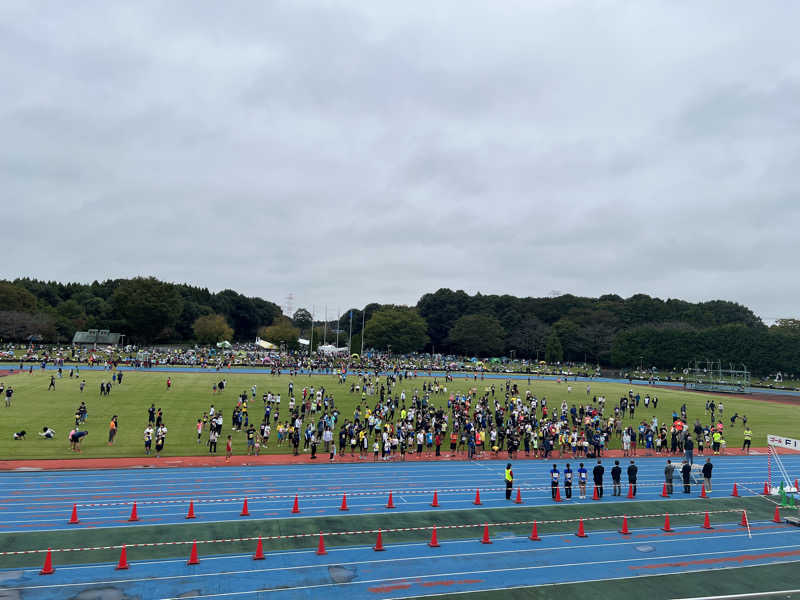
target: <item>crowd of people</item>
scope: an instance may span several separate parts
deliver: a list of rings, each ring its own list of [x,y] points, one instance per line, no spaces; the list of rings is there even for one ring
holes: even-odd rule
[[[592,459],[602,457],[614,439],[619,442],[624,458],[646,455],[684,456],[691,465],[695,453],[725,454],[724,406],[707,401],[705,413],[690,422],[686,404],[673,411],[671,420],[663,424],[651,413],[658,407],[659,397],[630,391],[611,406],[604,396],[592,395],[590,384],[575,396],[583,396],[570,405],[566,400],[554,405],[547,398],[519,388],[521,382],[508,379],[499,384],[475,385],[465,391],[447,391],[454,381],[453,375],[423,380],[418,388],[418,380],[405,374],[362,373],[357,377],[339,378],[339,384],[360,398],[351,414],[341,414],[332,389],[310,386],[296,389],[294,381],[289,381],[285,396],[271,391],[263,392],[258,410],[254,406],[259,397],[256,384],[238,394],[231,408],[231,430],[246,434],[247,454],[257,454],[272,443],[277,447],[289,447],[295,456],[307,451],[313,460],[321,450],[332,460],[341,452],[367,460],[404,460],[407,455],[464,456],[469,459],[483,455],[516,457]],[[197,419],[197,443],[205,442],[210,454],[216,453],[223,422],[222,409],[213,405]],[[729,421],[732,428],[739,419],[744,429],[744,450],[748,450],[752,434],[745,415],[734,414]],[[218,394],[228,386],[224,379],[213,386],[212,394]]]

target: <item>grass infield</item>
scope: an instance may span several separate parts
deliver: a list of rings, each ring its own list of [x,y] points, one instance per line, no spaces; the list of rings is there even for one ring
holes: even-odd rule
[[[68,378],[68,368],[63,378],[56,380],[56,390],[47,390],[52,371],[15,374],[2,379],[3,383],[14,387],[13,407],[0,406],[0,457],[15,459],[143,456],[142,433],[147,423],[147,410],[151,403],[163,410],[169,431],[163,457],[207,454],[205,444],[196,444],[196,422],[212,404],[223,411],[225,421],[221,448],[228,433],[233,436],[235,454],[246,454],[245,433],[230,431],[232,410],[241,392],[257,385],[256,400],[249,402],[250,419],[259,424],[263,416],[262,395],[269,391],[282,395],[280,421],[288,419],[288,383],[294,381],[295,396],[300,399],[304,387],[324,388],[334,395],[342,420],[352,417],[354,409],[361,400],[361,393],[350,393],[351,377],[346,384],[339,384],[333,374],[298,377],[207,372],[201,373],[172,373],[172,390],[166,388],[167,373],[125,372],[122,385],[116,385],[109,396],[99,396],[99,383],[111,380],[111,373],[83,370],[78,378]],[[704,424],[710,422],[704,411],[707,394],[641,386],[593,382],[588,397],[585,382],[559,383],[532,379],[529,386],[526,380],[517,380],[522,393],[529,389],[540,398],[546,397],[551,411],[557,410],[563,399],[570,405],[590,401],[593,396],[605,395],[609,411],[629,389],[659,398],[658,408],[645,410],[642,402],[633,420],[626,416],[625,425],[658,416],[659,423],[670,422],[672,412],[686,402],[689,422],[699,417]],[[725,436],[730,447],[741,447],[743,429],[740,421],[732,428],[729,419],[734,412],[747,415],[754,434],[754,446],[764,445],[767,432],[800,438],[800,420],[795,418],[796,406],[732,396],[714,396],[715,401],[724,403]],[[480,393],[493,383],[501,399],[504,393],[504,380],[474,381],[470,378],[448,383],[448,393],[433,394],[433,405],[446,407],[449,394],[477,388]],[[89,413],[85,428],[91,433],[82,441],[82,454],[71,453],[66,437],[74,422],[74,414],[81,401],[86,401]],[[423,382],[434,379],[421,377],[400,382],[395,391],[405,390],[409,400],[415,389],[421,391]],[[269,446],[261,453],[289,453],[290,446],[278,447],[275,421]],[[108,446],[108,425],[113,415],[118,415],[119,428],[114,446]],[[46,425],[56,430],[57,438],[45,441],[36,434]],[[226,378],[229,386],[223,393],[212,394],[213,383]],[[26,441],[13,441],[13,433],[22,430],[28,432]],[[372,407],[379,397],[367,396],[367,402]],[[85,378],[86,390],[80,393],[79,384]],[[611,448],[619,447],[619,439],[613,438]]]

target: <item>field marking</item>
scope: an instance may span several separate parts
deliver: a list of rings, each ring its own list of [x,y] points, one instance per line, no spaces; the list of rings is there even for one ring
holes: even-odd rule
[[[622,560],[597,561],[555,565],[545,565],[486,570],[439,573],[430,575],[397,577],[385,579],[367,580],[356,582],[332,583],[290,587],[268,590],[263,589],[201,595],[162,598],[162,600],[179,600],[191,598],[203,598],[220,597],[268,592],[275,592],[316,589],[339,586],[347,586],[396,581],[405,581],[409,579],[427,579],[435,577],[441,577],[464,576],[495,573],[500,572],[535,570],[541,569],[577,567],[583,565],[598,565],[622,562],[633,562],[645,559],[626,559]],[[683,556],[700,556],[696,554]],[[799,561],[782,561],[790,563]],[[683,573],[679,571],[675,573]]]
[[[560,586],[573,585],[580,582],[556,582],[550,583],[490,588],[478,590],[456,591],[421,595],[387,598],[384,600],[412,600],[415,598],[423,598],[480,593],[499,591],[523,589],[530,589],[551,586]],[[738,569],[745,569],[762,567],[765,565],[745,565],[743,566],[735,566],[692,570],[691,573],[703,573],[713,571],[720,571]],[[590,580],[595,583],[610,581],[621,581],[635,579],[642,580],[642,576],[627,576]],[[687,571],[676,571],[672,572],[660,573],[648,577],[656,577],[687,574]],[[768,565],[783,564],[791,564],[799,561],[776,561]],[[716,599],[743,597],[741,596],[717,596],[708,598],[718,598]],[[694,599],[688,598],[672,600],[703,600],[705,599],[699,598]],[[761,594],[755,593],[755,597]],[[787,592],[792,592],[796,590],[790,590]]]
[[[411,562],[421,560],[479,557],[494,555],[562,551],[574,552],[578,546],[562,547],[543,547],[462,553],[446,555],[399,557],[383,559],[273,567],[257,569],[242,569],[229,571],[121,579],[110,579],[98,581],[65,583],[29,586],[8,587],[7,590],[25,590],[73,587],[87,585],[108,585],[118,583],[134,583],[144,581],[168,581],[174,579],[212,577],[220,575],[236,575],[250,573],[265,573],[275,571],[303,569],[341,565],[352,565],[377,564],[395,562]],[[581,565],[596,565],[623,562],[634,562],[716,555],[734,554],[746,551],[750,552],[794,548],[800,547],[797,543],[788,545],[760,547],[747,550],[742,548],[733,550],[690,554],[674,554],[663,556],[650,556],[602,561],[541,565],[459,573],[454,574],[485,573],[550,568],[571,567]],[[600,544],[589,544],[579,547],[582,549],[617,546],[631,546],[642,542],[631,540]],[[655,541],[664,544],[697,540],[708,540],[708,535],[699,537],[682,539],[670,538]],[[333,547],[331,551],[348,551],[370,549],[370,545],[353,547],[337,548]],[[393,578],[375,581],[388,581],[418,577],[426,578],[447,575],[448,574],[411,576]],[[747,535],[743,533],[719,537],[713,539],[740,538]],[[145,564],[162,564],[176,561],[171,559],[167,561],[149,561]],[[786,532],[765,532],[756,535],[778,535]],[[418,543],[406,545],[426,548],[426,544]],[[22,569],[32,573],[37,573],[39,569]],[[563,536],[562,532],[551,537]],[[284,589],[306,589],[301,587]],[[112,563],[100,563],[104,565]]]
[[[791,590],[779,590],[763,592],[758,592],[724,595],[707,596],[686,598],[676,598],[673,600],[729,600],[747,598],[756,598],[766,596],[770,596],[794,593],[800,593],[800,589],[793,589]]]

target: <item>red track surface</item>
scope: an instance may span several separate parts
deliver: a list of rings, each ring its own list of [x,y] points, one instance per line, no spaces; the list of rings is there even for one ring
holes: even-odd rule
[[[96,458],[81,457],[58,459],[4,460],[0,461],[0,471],[23,470],[115,469],[132,468],[202,467],[314,464],[328,463],[328,455],[320,452],[315,462],[307,452],[296,457],[291,454],[273,454],[257,456],[233,456],[230,462],[226,462],[224,456],[192,456],[156,458],[152,457]],[[407,462],[464,460],[467,456],[463,453],[452,457],[444,452],[440,458],[430,454],[424,454],[418,457],[412,454],[407,455]],[[358,455],[352,456],[347,454],[336,456],[335,463],[368,463],[373,461],[370,455],[361,460]],[[496,456],[492,453],[486,453],[474,460],[508,460],[507,454],[501,452]],[[604,453],[603,459],[622,458],[622,450],[611,450]],[[743,456],[742,450],[729,448],[724,455],[731,456]],[[767,454],[767,448],[751,448],[751,454]],[[654,457],[659,455],[638,451],[636,458]],[[544,460],[518,454],[513,460]],[[559,460],[560,456],[556,452],[550,459]],[[662,458],[683,458],[663,454]],[[695,459],[702,458],[695,453]],[[569,454],[563,459],[572,458]]]

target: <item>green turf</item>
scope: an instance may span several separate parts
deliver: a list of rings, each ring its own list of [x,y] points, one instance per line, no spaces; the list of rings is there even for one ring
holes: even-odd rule
[[[114,387],[110,396],[99,396],[99,382],[111,380],[111,373],[83,370],[80,377],[87,382],[86,392],[80,393],[77,380],[66,377],[58,379],[55,391],[47,391],[50,373],[35,370],[31,376],[26,373],[4,377],[2,381],[16,390],[12,409],[0,406],[0,458],[53,458],[143,456],[142,432],[147,422],[147,410],[151,402],[164,410],[166,424],[169,430],[164,456],[205,454],[206,446],[196,444],[195,423],[212,403],[223,409],[225,417],[225,435],[230,434],[231,412],[239,393],[257,383],[257,400],[250,403],[250,418],[259,419],[262,412],[261,394],[270,390],[282,395],[281,421],[287,417],[287,391],[289,376],[273,376],[266,374],[172,373],[173,389],[168,392],[165,384],[168,373],[125,372],[124,384]],[[754,434],[754,446],[765,445],[766,433],[800,437],[800,420],[796,419],[796,406],[737,397],[715,396],[725,404],[726,437],[731,448],[741,446],[742,424],[730,429],[728,418],[735,412],[747,415]],[[636,414],[637,420],[657,416],[662,423],[685,401],[690,422],[699,417],[704,423],[704,406],[709,395],[660,388],[596,382],[591,384],[591,395],[606,395],[609,409],[632,387],[643,395],[647,393],[660,397],[658,409],[645,411],[642,404]],[[350,393],[350,382],[341,386],[334,375],[295,376],[295,393],[298,398],[304,386],[324,386],[334,394],[343,418],[350,417],[361,395]],[[547,396],[550,409],[556,409],[564,398],[570,405],[587,399],[585,382],[571,382],[572,392],[567,392],[567,384],[532,380],[531,385],[523,380],[518,382],[522,390],[531,389],[538,397]],[[82,399],[88,403],[89,417],[86,427],[91,434],[84,440],[82,454],[76,455],[70,452],[66,437],[74,422],[74,412]],[[448,385],[448,392],[463,391],[475,387],[481,392],[494,382],[500,396],[501,380],[472,381],[459,378]],[[114,446],[107,446],[108,424],[113,414],[119,416],[119,432]],[[409,398],[414,389],[422,390],[423,377],[415,380],[404,380],[396,389],[406,391]],[[37,434],[45,424],[57,430],[57,439],[44,441]],[[228,379],[228,387],[223,394],[212,395],[212,384],[224,377]],[[245,453],[244,433],[234,433],[234,453]],[[267,452],[289,452],[288,445],[277,449],[275,428]],[[13,431],[27,430],[28,440],[13,442]],[[447,394],[434,395],[434,405],[446,406]],[[619,442],[615,437],[611,447],[619,447]],[[377,398],[373,396],[367,399],[372,406]]]
[[[750,521],[771,519],[775,505],[760,497],[738,498],[722,498],[639,502],[622,505],[618,503],[611,504],[555,505],[539,507],[516,506],[497,509],[479,509],[388,514],[317,517],[312,518],[263,520],[249,519],[217,523],[188,522],[184,524],[53,531],[0,534],[0,547],[7,551],[48,548],[93,547],[163,541],[190,541],[194,539],[220,539],[305,533],[357,531],[470,524],[476,527],[438,530],[440,540],[473,538],[480,539],[481,524],[539,520],[539,535],[577,531],[577,523],[543,523],[562,519],[630,516],[670,513],[672,526],[701,525],[702,515],[681,516],[676,513],[732,509],[736,511],[747,510]],[[177,545],[146,548],[133,548],[128,551],[130,560],[184,556],[188,554],[189,546]],[[60,564],[111,561],[118,557],[119,550],[100,550],[91,552],[57,553],[57,560]],[[234,542],[200,546],[200,554],[248,553],[254,550],[254,542]],[[314,535],[303,538],[265,541],[265,551],[316,547],[318,537]],[[375,533],[326,537],[326,545],[354,545],[375,543]],[[430,536],[430,530],[385,533],[384,544],[427,540]],[[0,568],[38,565],[42,560],[42,555],[0,556]],[[621,526],[621,519],[615,518],[585,521],[585,531],[614,530]],[[631,529],[662,526],[663,516],[629,519]],[[531,524],[514,526],[499,526],[492,529],[492,536],[507,533],[526,535],[530,534]],[[738,523],[741,514],[734,512],[712,515],[712,522]],[[199,504],[195,508],[200,513],[203,505]]]

